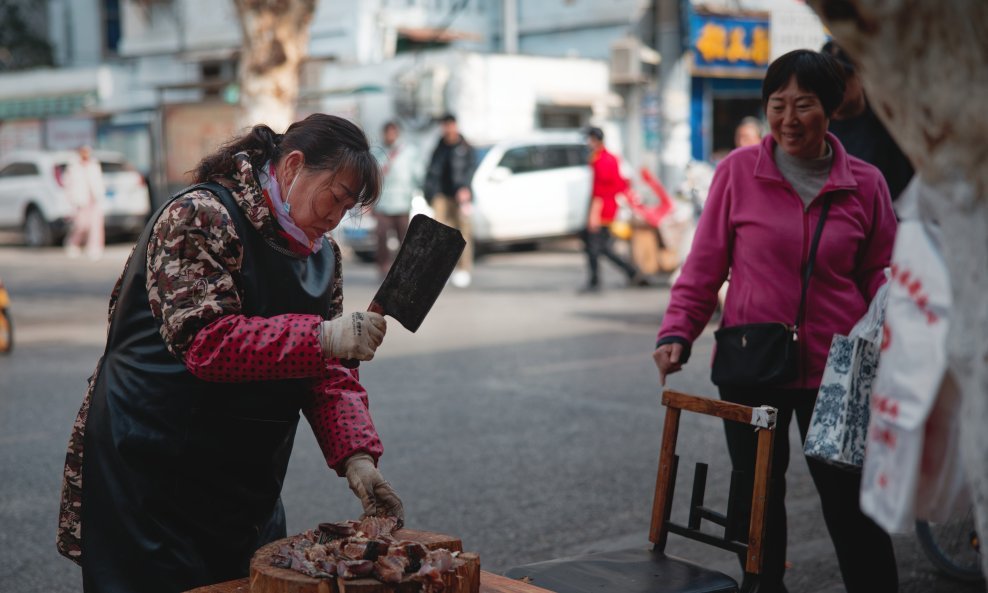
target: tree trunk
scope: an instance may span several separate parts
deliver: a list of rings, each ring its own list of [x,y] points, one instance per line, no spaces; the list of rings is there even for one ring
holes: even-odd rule
[[[923,220],[937,220],[943,232],[943,254],[950,274],[953,303],[947,348],[949,370],[959,385],[963,396],[961,446],[976,512],[978,532],[988,538],[988,401],[988,166],[988,111],[984,100],[988,92],[988,1],[974,0],[809,0],[839,43],[860,63],[863,81],[872,105],[916,168],[920,183],[920,209]],[[981,554],[983,571],[988,575],[988,553]]]
[[[241,26],[243,48],[239,72],[243,127],[264,123],[281,133],[294,121],[299,89],[300,65],[307,53],[309,38],[309,27],[314,13],[316,0],[235,0]]]

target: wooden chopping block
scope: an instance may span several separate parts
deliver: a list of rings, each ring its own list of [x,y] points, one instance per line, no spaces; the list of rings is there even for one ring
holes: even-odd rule
[[[421,584],[413,583],[388,584],[369,578],[347,580],[338,578],[326,579],[316,579],[289,569],[275,567],[271,563],[271,557],[288,539],[268,543],[257,551],[250,562],[249,593],[418,593]],[[480,560],[478,554],[462,553],[462,541],[458,538],[431,532],[403,529],[392,534],[396,539],[419,542],[429,549],[445,548],[453,552],[461,552],[457,557],[455,573],[444,574],[443,579],[446,586],[445,593],[478,593],[480,586]]]

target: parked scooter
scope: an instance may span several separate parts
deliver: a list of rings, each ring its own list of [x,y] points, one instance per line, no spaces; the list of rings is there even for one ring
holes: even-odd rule
[[[658,200],[647,203],[630,186],[625,195],[625,200],[636,219],[655,230],[657,243],[662,245],[661,257],[656,257],[662,272],[670,274],[669,281],[674,283],[689,252],[699,217],[704,205],[712,178],[713,168],[705,163],[694,161],[687,165],[685,181],[676,188],[675,194],[670,194],[659,180],[645,167],[640,170],[641,179]]]
[[[0,354],[4,354],[8,353],[12,350],[14,342],[13,337],[13,326],[10,314],[10,297],[0,277]]]

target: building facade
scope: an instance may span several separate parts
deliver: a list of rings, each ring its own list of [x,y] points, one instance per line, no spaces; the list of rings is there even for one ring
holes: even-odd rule
[[[609,0],[363,0],[359,2],[319,1],[310,29],[309,56],[302,69],[299,114],[330,110],[353,118],[374,136],[385,119],[397,119],[424,142],[431,142],[432,118],[447,110],[459,114],[465,134],[484,143],[542,128],[578,128],[591,123],[606,128],[610,145],[632,165],[659,171],[668,184],[675,185],[677,172],[691,159],[710,160],[726,149],[737,119],[760,113],[759,80],[769,60],[791,45],[818,48],[823,39],[819,22],[800,0]],[[0,155],[13,148],[66,148],[88,143],[125,152],[160,195],[181,184],[193,158],[236,130],[237,78],[241,33],[233,0],[20,0],[22,11],[51,46],[51,66],[0,71]]]

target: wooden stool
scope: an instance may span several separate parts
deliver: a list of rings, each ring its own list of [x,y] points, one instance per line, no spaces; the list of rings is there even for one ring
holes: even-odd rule
[[[757,586],[762,562],[762,546],[766,524],[765,508],[768,498],[776,409],[766,406],[755,408],[666,390],[661,401],[667,406],[649,534],[653,547],[585,555],[580,557],[553,560],[516,567],[506,572],[507,576],[518,578],[527,577],[533,583],[549,588],[558,593],[595,593],[610,592],[633,593],[733,593],[739,590],[738,583],[729,576],[685,560],[666,555],[664,551],[669,532],[728,550],[746,554],[745,575],[741,590],[745,591]],[[738,487],[739,476],[733,475],[726,515],[705,507],[703,503],[707,464],[698,464],[695,474],[688,523],[674,523],[670,518],[678,458],[675,454],[681,410],[708,415],[748,425],[759,432],[749,528],[746,535],[740,526],[743,522],[743,496]],[[702,519],[724,527],[723,537],[699,530]]]

